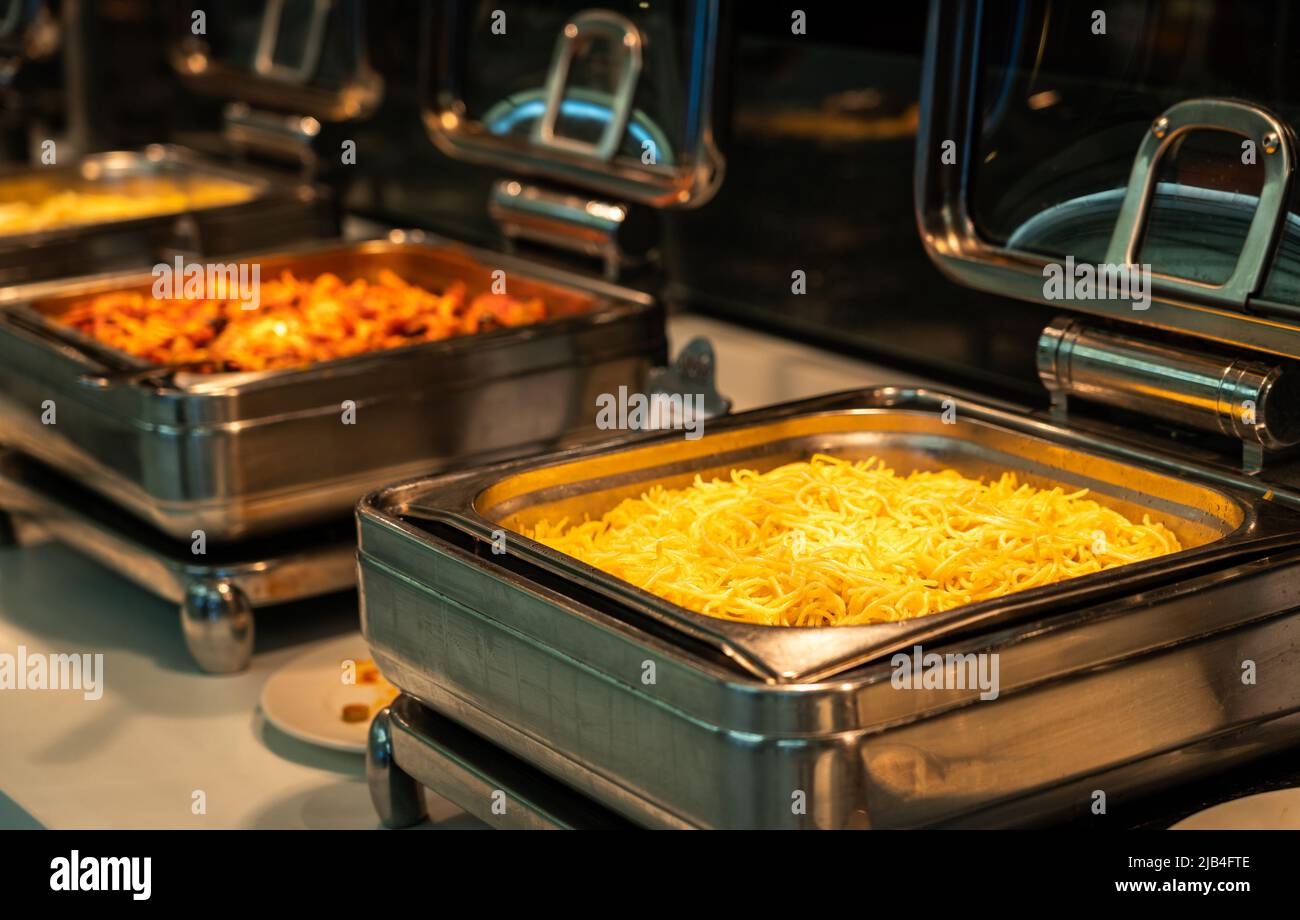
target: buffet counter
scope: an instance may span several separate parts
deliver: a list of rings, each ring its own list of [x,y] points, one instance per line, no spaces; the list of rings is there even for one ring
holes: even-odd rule
[[[358,630],[354,595],[337,595],[275,610],[259,622],[256,654],[248,671],[218,678],[199,673],[175,624],[176,608],[62,545],[27,530],[20,548],[0,548],[0,649],[52,654],[80,651],[104,652],[103,698],[87,702],[78,692],[14,691],[0,693],[0,721],[7,737],[0,753],[0,826],[190,828],[367,828],[379,825],[367,791],[362,756],[322,749],[287,736],[266,722],[257,706],[261,687],[276,669],[334,637]],[[698,335],[708,336],[716,350],[719,388],[740,412],[783,400],[880,383],[917,383],[917,378],[703,317],[684,314],[668,321],[671,354]],[[445,802],[429,801],[430,823],[441,828],[475,827],[479,823]]]
[[[62,545],[28,529],[20,534],[22,546],[0,548],[0,649],[52,654],[79,651],[104,653],[104,696],[89,703],[77,692],[15,691],[0,693],[0,722],[7,731],[0,757],[0,827],[65,828],[379,828],[369,797],[362,755],[327,750],[290,737],[267,722],[258,705],[262,687],[276,669],[357,630],[356,596],[345,594],[289,605],[261,619],[252,667],[240,674],[216,677],[198,671],[175,624],[176,608]],[[674,353],[695,336],[706,335],[716,348],[719,388],[741,412],[778,401],[880,383],[919,383],[914,377],[703,317],[682,314],[669,320],[670,347]],[[1124,826],[1162,828],[1216,802],[1300,783],[1300,753],[1284,752],[1224,775],[1164,790],[1127,815]],[[461,829],[484,826],[451,804],[428,794],[428,828]]]

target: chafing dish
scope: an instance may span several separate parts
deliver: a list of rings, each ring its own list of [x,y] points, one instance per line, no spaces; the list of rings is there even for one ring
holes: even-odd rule
[[[328,271],[345,278],[368,277],[388,268],[410,282],[436,288],[462,278],[473,292],[490,288],[492,271],[505,271],[512,294],[543,297],[556,317],[538,324],[317,363],[300,369],[226,375],[105,373],[147,369],[147,364],[81,337],[53,320],[68,304],[96,293],[149,286],[152,276],[132,275],[67,282],[0,311],[0,406],[5,442],[72,475],[167,534],[186,540],[199,529],[210,539],[225,541],[344,515],[362,493],[378,484],[473,459],[485,460],[540,450],[594,424],[595,395],[644,381],[651,365],[663,363],[665,347],[662,310],[644,294],[513,259],[401,232],[390,238],[359,243],[323,243],[252,257],[267,277],[288,269],[305,278]],[[57,424],[42,424],[42,406],[51,400]],[[356,424],[344,424],[347,406],[354,406]]]
[[[1080,803],[1061,792],[1067,780],[1116,771],[1106,788],[1122,799],[1140,778],[1167,777],[1200,762],[1192,757],[1159,764],[1160,755],[1242,730],[1243,738],[1296,707],[1295,691],[1280,686],[1254,693],[1238,683],[1241,655],[1281,664],[1270,646],[1297,597],[1294,585],[1300,557],[1300,496],[1167,452],[1057,423],[1019,408],[916,390],[881,388],[769,409],[712,423],[698,442],[659,435],[408,483],[373,493],[359,507],[362,628],[385,675],[405,692],[636,823],[654,826],[743,827],[836,827],[916,825],[992,814],[1028,820]],[[901,623],[815,629],[755,627],[695,615],[516,534],[541,514],[599,512],[653,482],[678,484],[741,466],[765,468],[817,451],[882,458],[901,471],[950,465],[971,476],[1010,468],[1032,484],[1082,486],[1119,511],[1147,513],[1174,529],[1187,548],[1176,554]],[[901,692],[891,685],[892,656],[919,647],[930,653],[999,655],[1001,687],[993,700],[982,700],[979,687]],[[954,425],[942,422],[945,406],[955,409]],[[507,552],[493,552],[502,529]]]
[[[968,286],[1032,302],[1034,323],[1016,343],[1047,386],[1009,405],[975,394],[884,387],[785,405],[709,424],[701,441],[648,436],[399,484],[369,495],[358,508],[362,626],[377,663],[404,695],[371,726],[369,777],[378,814],[391,826],[418,820],[420,783],[506,826],[577,826],[593,816],[537,804],[559,786],[641,826],[820,828],[1027,824],[1092,813],[1120,816],[1131,800],[1165,784],[1233,764],[1300,739],[1300,683],[1296,679],[1300,554],[1300,475],[1291,397],[1300,356],[1288,197],[1295,159],[1293,126],[1243,99],[1197,98],[1207,80],[1187,92],[1151,74],[1198,70],[1165,56],[1213,39],[1196,16],[1159,22],[1194,34],[1186,43],[1132,23],[1105,56],[1079,55],[1072,25],[1039,2],[1004,11],[966,0],[932,4],[916,141],[916,215],[923,245],[941,271]],[[806,629],[746,625],[701,616],[521,536],[540,517],[596,515],[655,482],[673,486],[740,467],[766,468],[817,452],[880,458],[900,472],[949,466],[974,477],[1010,470],[1032,485],[1078,487],[1132,518],[1147,515],[1174,530],[1185,548],[1174,554],[898,623]],[[1076,260],[1120,286],[1050,286],[1053,270],[1074,280]],[[834,300],[836,316],[874,309],[887,317],[896,304]],[[1241,252],[1205,218],[1227,206]],[[1274,91],[1244,72],[1228,83],[1267,98]],[[1227,133],[1227,142],[1201,149],[1190,138],[1203,129]],[[1095,66],[1122,70],[1126,97],[1116,105],[1111,73],[1087,73]],[[1262,151],[1249,177],[1232,172],[1249,146]],[[446,736],[429,712],[469,730],[469,740]],[[778,215],[784,227],[812,216],[794,208]],[[935,328],[974,337],[955,320]],[[819,168],[821,155],[812,143],[801,151]],[[530,143],[545,151],[545,124]]]
[[[311,186],[276,174],[241,165],[223,165],[175,146],[153,145],[138,151],[115,151],[88,155],[66,164],[16,170],[0,174],[0,199],[8,203],[62,193],[139,193],[157,182],[183,188],[211,182],[229,184],[242,190],[248,197],[236,202],[116,220],[72,224],[34,232],[0,235],[0,288],[61,277],[82,276],[167,261],[173,253],[219,255],[281,245],[287,240],[318,237],[328,226],[320,193]],[[0,295],[0,300],[10,300],[16,295],[11,288]]]

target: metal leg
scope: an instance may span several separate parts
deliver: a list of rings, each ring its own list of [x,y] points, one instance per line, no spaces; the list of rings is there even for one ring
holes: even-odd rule
[[[235,585],[219,580],[201,580],[189,584],[180,612],[183,635],[190,653],[203,671],[214,674],[228,674],[246,670],[251,659],[254,641],[254,622],[252,606],[241,590]]]
[[[382,823],[389,828],[409,827],[423,820],[427,815],[423,787],[412,777],[401,769],[393,759],[391,712],[387,706],[375,716],[370,726],[366,760],[366,772],[371,799]]]

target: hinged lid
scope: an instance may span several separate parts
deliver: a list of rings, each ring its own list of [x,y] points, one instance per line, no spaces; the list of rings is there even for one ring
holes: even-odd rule
[[[716,0],[657,3],[615,2],[596,9],[578,3],[532,1],[507,5],[476,1],[444,4],[426,25],[431,42],[432,74],[424,117],[434,141],[450,156],[504,167],[517,174],[547,178],[628,201],[664,206],[692,206],[709,199],[721,179],[722,159],[715,146],[712,123],[718,8]]]
[[[1039,0],[1017,3],[959,1],[932,4],[917,156],[916,204],[921,234],[932,257],[949,275],[971,286],[1051,305],[1061,311],[1100,316],[1133,328],[1194,337],[1213,349],[1255,351],[1266,360],[1300,357],[1300,195],[1292,178],[1296,153],[1292,126],[1300,113],[1300,93],[1288,77],[1299,24],[1285,2],[1109,5]]]
[[[383,82],[368,62],[363,4],[357,0],[234,0],[200,10],[183,9],[174,25],[179,37],[172,45],[172,64],[189,86],[200,92],[231,100],[226,110],[226,133],[232,144],[280,157],[310,159],[310,147],[323,122],[343,122],[367,116],[379,104]]]
[[[1173,424],[1171,436],[1193,427],[1240,442],[1241,469],[1283,484],[1300,480],[1300,191],[1293,180],[1300,95],[1288,78],[1299,28],[1285,2],[1169,4],[1123,3],[1103,9],[1074,0],[1007,3],[963,0],[932,4],[917,151],[916,206],[921,235],[931,256],[953,278],[975,287],[1050,305],[1059,315],[1044,329],[1038,344],[1038,371],[1059,417],[1076,398],[1147,417],[1134,427],[1147,429],[1152,418]]]

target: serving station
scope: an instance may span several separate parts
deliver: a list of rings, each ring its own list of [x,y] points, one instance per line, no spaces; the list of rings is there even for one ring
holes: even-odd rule
[[[211,673],[245,669],[254,645],[253,609],[335,592],[353,586],[351,507],[369,488],[421,472],[536,452],[597,435],[593,407],[599,393],[655,391],[689,383],[711,394],[710,412],[726,411],[711,382],[712,354],[702,342],[675,367],[667,366],[663,306],[645,291],[615,283],[624,256],[614,243],[624,215],[618,205],[607,205],[605,244],[578,248],[597,259],[588,270],[557,267],[528,256],[481,250],[418,230],[391,230],[379,238],[356,241],[305,233],[262,210],[243,213],[257,233],[235,226],[240,264],[255,264],[264,279],[338,277],[354,283],[414,285],[429,291],[467,291],[470,299],[509,288],[509,302],[544,304],[545,322],[420,343],[420,326],[402,347],[286,367],[233,366],[130,354],[96,339],[68,318],[79,305],[148,298],[157,287],[158,270],[89,274],[81,245],[69,243],[82,276],[6,287],[0,384],[4,444],[14,452],[4,476],[4,510],[49,522],[52,532],[180,606],[182,629],[197,663]],[[261,36],[251,62],[228,34],[178,40],[170,62],[197,91],[240,96],[223,110],[224,138],[233,149],[292,166],[309,183],[320,170],[316,142],[323,120],[359,120],[371,113],[383,84],[368,66],[357,4],[317,5],[312,11],[299,61],[280,60],[276,32],[300,26],[285,3],[270,3],[250,18]],[[146,156],[80,162],[69,174],[83,178],[111,165],[123,173],[143,162],[165,172],[190,163],[189,155],[152,147]],[[504,182],[484,208],[497,212],[539,200],[537,188]],[[137,241],[150,232],[139,220],[90,225]],[[217,175],[255,200],[265,190],[233,169]],[[216,239],[198,211],[182,215],[206,242]],[[509,219],[506,240],[532,235],[534,222]],[[73,481],[112,504],[98,513]],[[43,237],[14,244],[49,253],[55,244]],[[195,164],[183,182],[216,181]],[[575,209],[573,226],[581,228],[597,207]],[[658,185],[678,181],[678,172],[654,170]],[[301,183],[295,201],[316,200]],[[546,226],[571,225],[553,212]],[[598,157],[592,175],[607,175]],[[562,233],[537,237],[567,243]],[[229,331],[232,319],[211,320]],[[582,169],[565,176],[581,182]]]
[[[1203,770],[1219,758],[1287,743],[1296,688],[1281,680],[1264,692],[1227,682],[1244,658],[1285,670],[1300,557],[1300,531],[1293,493],[1262,499],[1259,483],[1198,469],[1173,457],[1122,449],[1040,419],[925,391],[885,388],[751,413],[714,423],[701,441],[641,440],[398,486],[369,497],[360,510],[363,626],[377,661],[403,691],[635,822],[650,826],[837,827],[1040,821],[1086,802],[1067,780],[1095,781],[1102,772],[1113,795],[1128,794],[1177,770]],[[490,551],[495,528],[517,534],[538,517],[606,507],[652,482],[668,486],[735,466],[770,468],[802,455],[882,456],[893,466],[1024,470],[1026,480],[1062,483],[1166,518],[1186,549],[1168,557],[895,624],[806,629],[714,622],[605,577],[520,535],[507,563]],[[960,693],[901,694],[891,680],[890,655],[917,645],[954,655],[997,654],[1003,679],[994,700],[973,684]],[[394,798],[405,755],[414,757],[413,775],[426,775],[406,704],[372,724],[372,760],[379,813],[410,821]],[[955,404],[959,422],[945,428],[940,418],[944,401]],[[789,807],[796,790],[807,795],[807,813]],[[653,685],[640,681],[647,660],[657,666]],[[732,777],[727,797],[717,796],[720,774]]]
[[[945,0],[861,11],[843,5],[790,9],[725,1],[241,0],[198,8],[151,0],[0,0],[0,717],[14,742],[0,747],[0,826],[796,829],[1209,826],[1199,808],[1296,784],[1300,704],[1300,98],[1287,81],[1300,24],[1284,3]]]
[[[998,25],[973,3],[933,5],[916,156],[916,222],[931,258],[952,278],[996,294],[1039,301],[1059,314],[1040,333],[1036,358],[1048,408],[932,389],[885,387],[783,405],[714,422],[700,441],[653,435],[402,483],[371,494],[359,507],[362,625],[376,661],[404,695],[372,723],[368,770],[377,813],[393,827],[420,819],[418,784],[428,784],[483,819],[509,826],[633,825],[684,828],[830,828],[1040,824],[1085,816],[1103,795],[1123,802],[1296,743],[1296,621],[1300,499],[1294,484],[1296,330],[1252,298],[1269,275],[1290,189],[1295,142],[1287,126],[1264,108],[1231,99],[1190,97],[1154,111],[1121,188],[1033,216],[997,246],[978,231],[982,151],[1002,113],[971,108],[990,79],[1016,99],[1039,76],[1031,42],[1002,48]],[[708,616],[548,545],[549,521],[600,521],[569,545],[591,548],[639,508],[694,485],[781,470],[825,454],[909,473],[952,471],[985,483],[1013,470],[1018,482],[1063,493],[1078,489],[1131,521],[1158,522],[1176,537],[1177,552],[908,619],[827,628],[761,624]],[[1193,132],[1245,137],[1262,151],[1256,197],[1226,196],[1245,229],[1239,257],[1212,280],[1182,263],[1152,271],[1160,197],[1221,208],[1224,199],[1159,180],[1192,145]],[[1137,273],[1132,288],[1058,293],[1048,285],[1056,251],[1078,223],[1111,271]],[[905,662],[931,652],[956,683],[899,684],[899,652]],[[1043,37],[1051,63],[1061,26],[1034,7],[1026,34]],[[973,663],[997,662],[1001,684],[992,690],[974,680]],[[661,579],[677,535],[660,532]],[[440,716],[472,731],[478,742],[438,728]],[[1092,242],[1109,218],[1109,242]],[[492,550],[503,528],[510,551]]]

